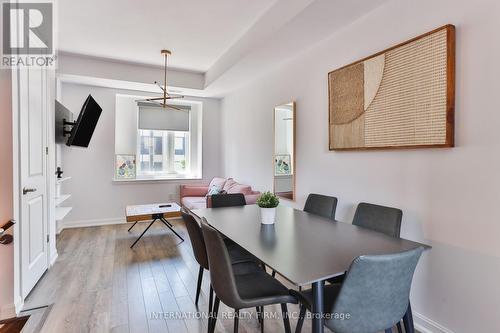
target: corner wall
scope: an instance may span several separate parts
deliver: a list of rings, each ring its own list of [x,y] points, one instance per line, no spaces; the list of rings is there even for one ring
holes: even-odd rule
[[[497,284],[500,273],[500,224],[496,207],[500,201],[500,115],[497,104],[500,49],[495,37],[500,28],[500,2],[493,0],[470,1],[460,0],[393,0],[339,31],[257,81],[227,96],[222,103],[222,138],[223,174],[232,176],[261,190],[272,189],[273,123],[273,107],[292,100],[297,101],[297,126],[296,169],[298,202],[288,204],[301,209],[309,192],[338,196],[337,220],[351,222],[357,202],[364,201],[399,207],[404,211],[402,237],[431,244],[434,248],[424,255],[418,266],[412,290],[412,301],[420,330],[434,332],[500,332],[500,289]],[[426,149],[348,152],[332,152],[328,150],[328,99],[327,72],[434,29],[448,23],[457,25],[456,147],[452,149]]]

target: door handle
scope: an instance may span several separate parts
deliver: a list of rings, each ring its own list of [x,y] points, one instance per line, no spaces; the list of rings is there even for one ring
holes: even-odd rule
[[[5,230],[6,231],[16,223],[14,222],[16,221],[12,220],[10,221],[0,228],[0,244],[5,245],[7,245],[13,242],[13,236],[9,234],[5,234]]]
[[[10,228],[16,223],[15,220],[11,220],[4,225],[5,226],[0,227],[0,236],[3,236],[6,231]]]
[[[23,191],[23,195],[26,195],[28,193],[35,192],[38,190],[34,188],[28,188],[24,187],[22,191]]]

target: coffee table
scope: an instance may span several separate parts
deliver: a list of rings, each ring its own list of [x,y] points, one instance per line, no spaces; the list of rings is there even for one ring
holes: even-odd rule
[[[130,247],[132,249],[135,245],[143,236],[154,223],[158,220],[162,222],[166,226],[182,241],[184,240],[174,229],[172,224],[166,219],[171,218],[177,218],[182,216],[180,212],[181,208],[176,202],[172,202],[168,203],[161,203],[141,205],[130,205],[126,207],[126,221],[135,223],[128,229],[129,233],[133,227],[140,221],[152,221]]]

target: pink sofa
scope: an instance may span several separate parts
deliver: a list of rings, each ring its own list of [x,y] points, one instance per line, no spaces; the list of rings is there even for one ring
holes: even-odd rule
[[[252,189],[251,186],[238,183],[231,178],[219,178],[215,177],[208,185],[198,185],[194,184],[182,185],[180,187],[180,199],[182,205],[189,209],[197,209],[211,207],[211,196],[207,195],[210,189],[215,185],[224,191],[229,194],[234,193],[244,193],[247,204],[254,204],[261,193]]]

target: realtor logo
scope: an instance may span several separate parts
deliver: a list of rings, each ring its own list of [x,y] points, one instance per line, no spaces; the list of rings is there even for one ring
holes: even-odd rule
[[[2,67],[29,66],[52,66],[55,61],[54,48],[53,3],[45,1],[43,2],[22,2],[16,3],[7,2],[2,4],[3,51],[2,58]]]

